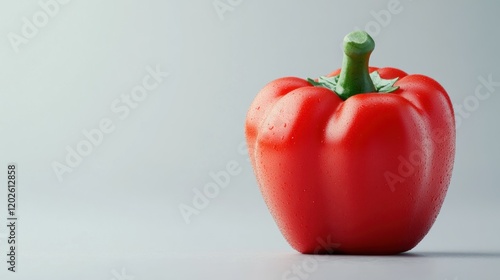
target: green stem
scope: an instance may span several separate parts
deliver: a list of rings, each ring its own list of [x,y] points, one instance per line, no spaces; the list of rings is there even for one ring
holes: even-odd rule
[[[376,89],[369,73],[369,57],[375,46],[373,39],[364,31],[354,31],[345,36],[344,41],[344,55],[341,72],[335,89],[336,93],[344,100],[354,95],[361,93],[376,92]]]

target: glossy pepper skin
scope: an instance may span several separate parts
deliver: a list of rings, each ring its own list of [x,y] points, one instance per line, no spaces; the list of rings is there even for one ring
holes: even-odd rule
[[[263,197],[281,232],[292,247],[302,253],[387,254],[396,254],[410,250],[422,240],[433,224],[440,210],[450,182],[455,152],[455,121],[451,102],[444,88],[431,78],[421,75],[408,75],[399,69],[368,67],[368,58],[374,46],[366,46],[366,40],[371,40],[368,34],[360,31],[347,35],[344,42],[346,48],[343,67],[326,76],[339,78],[336,88],[348,93],[343,96],[335,91],[296,77],[285,77],[271,82],[260,91],[251,105],[247,115],[245,130],[250,159]],[[367,81],[366,76],[375,71],[379,72],[381,79],[398,79],[390,93],[375,92],[373,84],[363,85]],[[356,50],[363,54],[358,56]]]

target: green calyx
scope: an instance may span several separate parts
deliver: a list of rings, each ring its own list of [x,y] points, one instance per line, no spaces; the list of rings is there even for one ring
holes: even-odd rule
[[[338,76],[330,77],[321,76],[318,81],[308,78],[308,82],[314,86],[325,87],[335,92],[341,99],[345,100],[350,97],[357,94],[373,92],[384,93],[388,93],[393,92],[399,88],[393,85],[398,80],[397,78],[389,80],[381,78],[377,70],[369,74],[369,57],[374,48],[375,44],[372,38],[365,31],[355,31],[348,34],[344,39],[344,55],[341,72]]]
[[[400,78],[390,79],[382,79],[377,71],[370,73],[369,75],[375,88],[375,90],[369,92],[384,93],[390,93],[396,91],[399,87],[393,84]],[[341,99],[345,100],[349,97],[343,98],[345,97],[336,92],[338,82],[340,75],[335,76],[331,77],[322,76],[318,78],[318,82],[310,78],[306,80],[314,86],[327,88],[337,93]]]

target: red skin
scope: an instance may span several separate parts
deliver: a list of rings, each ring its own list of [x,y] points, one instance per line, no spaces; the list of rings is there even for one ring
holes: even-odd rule
[[[290,77],[278,79],[268,84],[256,97],[249,110],[246,121],[246,137],[251,161],[264,199],[281,232],[293,248],[302,253],[393,254],[408,251],[418,244],[428,232],[440,211],[451,177],[455,151],[455,121],[451,102],[445,90],[433,79],[420,75],[408,75],[399,69],[370,67],[370,72],[377,70],[383,79],[400,78],[395,84],[399,89],[391,93],[367,93],[355,95],[343,101],[329,89],[311,86],[306,80]],[[333,76],[339,73],[340,69],[328,75]]]

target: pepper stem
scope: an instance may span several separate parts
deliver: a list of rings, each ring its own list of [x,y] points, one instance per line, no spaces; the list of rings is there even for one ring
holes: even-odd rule
[[[341,98],[345,100],[350,97],[359,93],[376,92],[376,89],[369,73],[369,58],[371,53],[374,49],[375,45],[374,41],[366,31],[354,31],[345,36],[343,45],[344,49],[344,54],[341,72],[336,86],[335,91]]]

